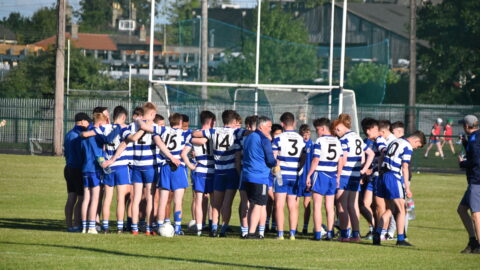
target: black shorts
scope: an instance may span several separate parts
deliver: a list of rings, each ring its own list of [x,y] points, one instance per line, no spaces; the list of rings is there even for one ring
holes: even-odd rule
[[[263,206],[267,204],[268,198],[267,192],[268,190],[268,185],[264,184],[260,184],[248,182],[244,182],[245,188],[249,202],[253,204]]]
[[[67,192],[70,193],[75,193],[80,196],[84,196],[84,191],[82,175],[82,170],[79,168],[73,168],[65,167],[64,171],[64,175],[67,185]]]

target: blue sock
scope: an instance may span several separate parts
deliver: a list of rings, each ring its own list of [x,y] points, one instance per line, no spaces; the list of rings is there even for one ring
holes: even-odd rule
[[[108,230],[109,228],[109,220],[102,220],[102,229],[104,230]]]
[[[263,236],[265,231],[265,226],[263,226],[259,225],[258,230],[259,228],[259,235]]]
[[[349,238],[353,235],[352,234],[351,228],[347,228],[347,236],[345,237]]]
[[[340,234],[342,238],[348,238],[348,230],[341,230],[341,233]]]
[[[278,231],[278,237],[283,237],[284,235],[284,231]]]
[[[163,221],[166,223],[171,223],[171,222],[170,218],[167,218]]]
[[[132,220],[132,218],[131,217],[127,217],[127,225],[126,226],[127,230],[131,230]]]
[[[382,232],[382,228],[381,227],[377,227],[375,230],[376,233],[381,234]]]
[[[212,224],[211,226],[211,230],[214,231],[218,230],[218,224]]]
[[[352,234],[353,238],[359,238],[360,236],[360,232],[358,231],[353,231],[353,236]]]
[[[277,225],[275,221],[272,221],[272,227],[270,228],[275,229],[277,228]]]
[[[316,240],[320,240],[321,238],[321,232],[316,232],[315,231],[314,236]]]
[[[295,230],[290,230],[290,236],[295,236],[297,231]]]
[[[229,225],[225,224],[223,226],[222,224],[221,233],[226,233],[226,229],[227,230]]]
[[[175,232],[177,232],[181,231],[182,212],[180,211],[176,211],[174,214],[175,230]]]
[[[117,230],[123,230],[124,222],[123,220],[117,220]]]
[[[150,225],[146,225],[145,229],[147,233],[148,232],[151,232],[151,226]]]
[[[131,226],[131,230],[134,232],[138,232],[138,224],[133,224],[132,222]]]
[[[332,230],[327,232],[327,237],[331,239],[334,237],[334,231]]]
[[[241,230],[242,236],[249,234],[248,233],[248,227],[245,227],[241,226]]]
[[[94,221],[89,221],[89,223],[88,227],[91,228],[96,228],[96,222]]]
[[[303,226],[303,230],[308,230],[308,223],[305,223]]]
[[[400,241],[404,241],[405,239],[405,234],[398,234],[397,236],[397,240]]]
[[[86,220],[82,220],[82,227],[83,229],[87,229],[87,221]]]

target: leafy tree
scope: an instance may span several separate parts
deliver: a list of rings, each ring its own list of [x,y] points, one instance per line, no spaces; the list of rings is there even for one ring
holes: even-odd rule
[[[113,30],[110,26],[111,21],[112,17],[112,8],[113,0],[104,0],[100,1],[96,0],[81,0],[80,5],[81,9],[79,14],[80,20],[80,30],[83,32],[103,32]]]
[[[429,4],[418,10],[417,29],[418,38],[429,41],[430,47],[419,49],[419,78],[424,81],[425,88],[419,90],[417,101],[423,103],[480,104],[480,16],[480,0],[445,0],[441,3],[436,5]]]
[[[56,22],[57,15],[56,6],[46,7],[41,8],[34,13],[31,18],[22,16],[20,13],[13,12],[9,14],[8,18],[2,18],[4,19],[0,22],[16,34],[18,42],[21,44],[27,44],[36,42],[51,36],[56,33],[56,29],[57,21]]]

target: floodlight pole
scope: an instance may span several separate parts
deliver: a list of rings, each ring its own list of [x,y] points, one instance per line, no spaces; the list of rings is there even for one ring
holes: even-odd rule
[[[330,35],[330,39],[329,70],[329,79],[328,77],[329,83],[329,87],[332,87],[333,81],[332,83],[333,77],[333,57],[334,49],[333,51],[334,45],[334,22],[335,0],[331,0],[331,20]],[[331,119],[332,107],[332,88],[330,88],[328,99],[328,118]]]
[[[260,45],[261,27],[260,29],[261,21],[261,0],[258,0],[258,6],[257,21],[257,25],[256,46],[256,57],[255,78],[255,85],[259,85],[259,70],[260,50]],[[258,115],[258,88],[256,88],[255,91],[255,100],[254,115]]]
[[[338,113],[341,114],[343,111],[343,96],[344,78],[345,56],[345,47],[346,35],[347,7],[347,0],[344,0],[343,8],[342,25],[341,47],[341,51],[340,70],[340,80],[339,84],[340,88],[339,97],[339,109]]]
[[[155,0],[151,0],[150,23],[150,34],[149,55],[149,78],[148,97],[148,101],[151,102],[152,100],[152,94],[153,86],[152,79],[153,81],[154,57],[154,32],[155,4]]]

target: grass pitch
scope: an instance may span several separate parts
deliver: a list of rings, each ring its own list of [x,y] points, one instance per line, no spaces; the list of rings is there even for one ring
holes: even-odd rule
[[[465,176],[459,175],[415,174],[412,185],[416,206],[417,219],[410,223],[408,238],[416,246],[412,248],[396,248],[393,242],[386,242],[382,247],[372,246],[369,240],[358,244],[333,242],[316,242],[300,237],[295,241],[277,241],[269,234],[265,240],[242,240],[235,234],[226,239],[190,236],[175,237],[170,239],[143,235],[133,236],[128,234],[88,235],[65,233],[63,209],[66,197],[66,188],[63,173],[64,162],[63,158],[10,155],[0,155],[0,254],[0,269],[63,269],[67,268],[96,269],[126,269],[143,268],[194,269],[257,268],[290,269],[328,268],[369,269],[373,268],[396,269],[429,268],[434,269],[476,269],[480,264],[480,256],[459,253],[465,246],[468,238],[456,213],[456,207],[466,187]],[[185,195],[184,225],[190,220],[190,209],[191,189]],[[239,201],[236,197],[231,225],[238,225],[237,207]],[[362,228],[367,227],[363,219]],[[299,229],[304,224],[300,220]],[[113,210],[111,220],[115,219]]]

